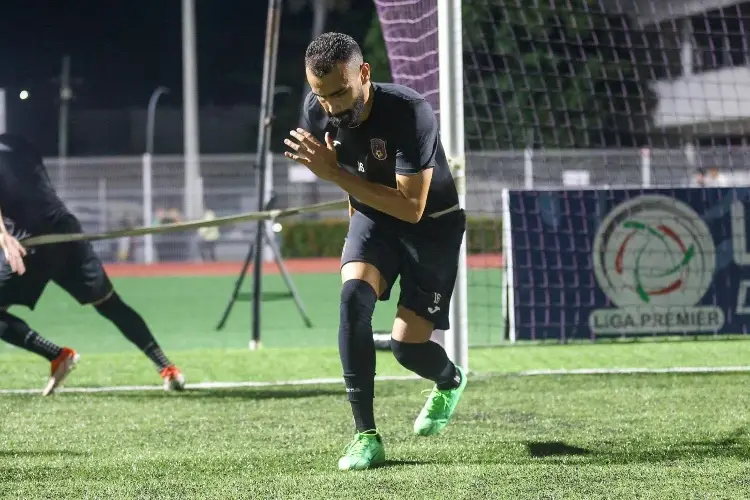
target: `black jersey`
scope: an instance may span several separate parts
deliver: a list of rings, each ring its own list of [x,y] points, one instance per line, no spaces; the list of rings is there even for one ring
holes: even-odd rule
[[[439,136],[439,127],[432,107],[419,93],[405,86],[396,84],[372,83],[373,103],[369,117],[358,126],[337,128],[330,124],[326,113],[312,92],[306,97],[300,125],[323,143],[327,131],[334,137],[339,165],[352,173],[369,181],[396,188],[396,175],[413,175],[432,167],[433,172],[423,217],[418,226],[431,215],[454,209],[459,204],[457,190]],[[373,208],[350,196],[350,201],[354,209],[375,220],[386,221],[399,225],[408,224]]]
[[[0,134],[0,207],[6,227],[10,233],[19,238],[31,234],[38,234],[47,231],[62,214],[68,213],[64,204],[57,195],[44,165],[41,155],[23,138],[8,134]]]

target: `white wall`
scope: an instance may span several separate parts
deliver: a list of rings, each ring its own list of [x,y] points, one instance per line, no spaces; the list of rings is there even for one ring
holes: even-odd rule
[[[654,116],[656,126],[671,127],[699,124],[728,122],[750,118],[750,67],[736,67],[682,77],[671,81],[657,81],[652,83],[654,89],[660,98]]]
[[[652,24],[671,19],[678,19],[690,16],[695,14],[742,3],[742,0],[623,0],[619,1],[615,0],[615,2],[620,4],[622,10],[631,13],[644,25]]]

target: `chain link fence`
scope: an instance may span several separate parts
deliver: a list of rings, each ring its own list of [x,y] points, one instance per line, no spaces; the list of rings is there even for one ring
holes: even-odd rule
[[[560,187],[568,181],[601,187],[643,186],[645,182],[653,186],[684,186],[692,184],[696,167],[715,168],[735,172],[750,171],[750,152],[744,148],[707,148],[693,151],[654,149],[507,151],[468,152],[467,157],[467,208],[469,213],[499,216],[501,212],[501,192],[503,188],[533,187],[539,189]],[[182,219],[184,200],[184,159],[180,156],[155,156],[152,162],[151,194],[153,210],[150,221],[144,220],[144,196],[143,159],[139,157],[109,157],[69,158],[62,162],[54,157],[46,161],[50,175],[67,204],[80,218],[86,231],[99,232]],[[255,155],[207,155],[200,158],[204,208],[222,216],[257,210],[257,171]],[[303,168],[280,155],[272,155],[269,189],[275,196],[274,202],[277,207],[301,206],[340,199],[345,195],[333,184],[318,180]],[[222,228],[217,243],[217,260],[234,260],[243,258],[254,234],[255,224],[247,223]],[[172,233],[158,236],[156,260],[183,260],[191,258],[187,242],[192,235]],[[98,242],[98,250],[106,260],[115,260],[120,242]],[[345,217],[345,211],[307,215],[312,218]],[[140,239],[134,239],[135,251],[129,254],[131,259],[141,260]]]

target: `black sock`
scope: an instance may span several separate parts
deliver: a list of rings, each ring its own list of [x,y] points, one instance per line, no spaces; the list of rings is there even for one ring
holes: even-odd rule
[[[51,361],[57,358],[63,349],[32,330],[24,321],[17,317],[6,312],[0,313],[0,339],[28,351],[39,355]]]
[[[359,380],[354,377],[345,376],[344,377],[355,426],[358,432],[363,432],[376,429],[374,414],[374,376],[371,384],[366,381]]]
[[[125,337],[139,348],[156,365],[159,370],[162,370],[171,364],[156,341],[142,317],[134,310],[122,301],[115,292],[111,297],[94,307],[100,314],[111,321],[122,333]]]
[[[460,386],[461,380],[460,375],[455,366],[450,360],[442,346],[432,341],[421,343],[406,343],[391,339],[391,349],[394,355],[401,365],[420,376],[426,379],[434,381],[440,390],[454,389]]]
[[[159,345],[154,341],[152,344],[142,349],[148,358],[161,370],[171,365],[171,363],[164,353]]]
[[[339,337],[339,350],[347,393],[358,433],[376,429],[373,406],[375,367],[375,349],[371,321],[377,298],[375,290],[367,282],[360,280],[348,280],[343,284],[341,296]]]

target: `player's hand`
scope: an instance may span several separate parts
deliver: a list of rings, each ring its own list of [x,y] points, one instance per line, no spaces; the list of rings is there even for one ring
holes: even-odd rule
[[[27,254],[26,250],[17,239],[6,232],[0,232],[0,247],[3,251],[6,259],[13,271],[20,275],[24,274],[26,269],[23,259]]]
[[[300,128],[290,132],[292,139],[288,138],[283,142],[294,152],[284,152],[285,156],[307,167],[320,178],[324,180],[332,180],[339,168],[338,164],[336,151],[333,143],[333,139],[328,132],[325,136],[325,144],[321,144],[312,134]]]

